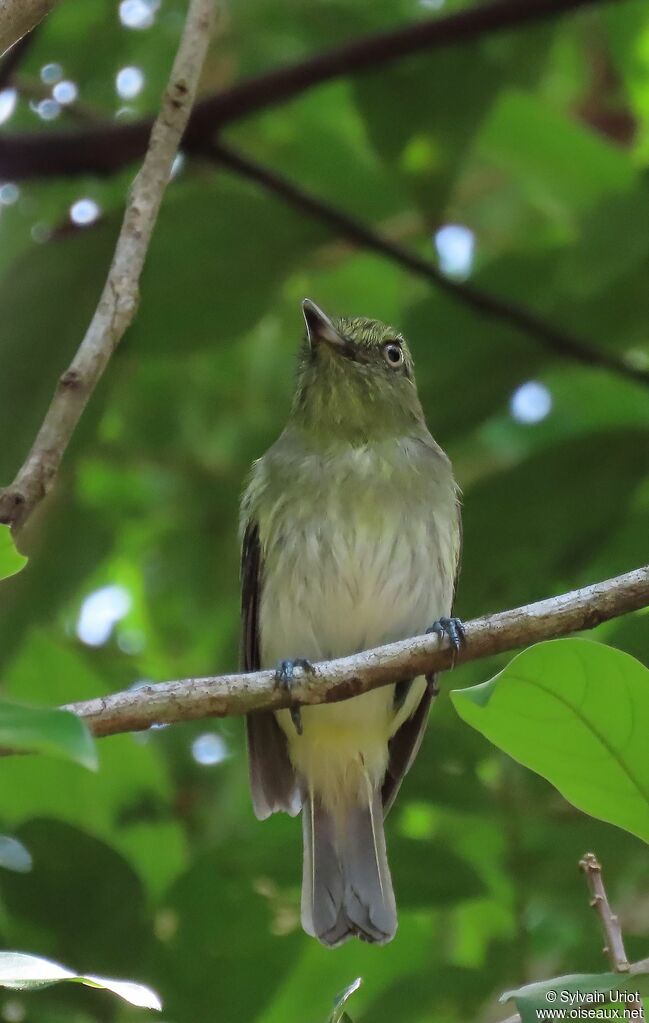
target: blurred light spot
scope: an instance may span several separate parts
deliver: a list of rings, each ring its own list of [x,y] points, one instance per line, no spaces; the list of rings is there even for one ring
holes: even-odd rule
[[[174,910],[167,908],[163,908],[156,913],[154,919],[154,932],[159,941],[165,942],[170,941],[175,935],[177,931],[179,922],[178,915]]]
[[[52,98],[46,98],[37,103],[36,108],[36,112],[41,119],[45,121],[51,121],[57,118],[60,114],[61,108],[58,102]]]
[[[11,999],[3,1003],[2,1010],[2,1019],[9,1023],[21,1023],[26,1017],[26,1010],[24,1004],[17,999]]]
[[[66,105],[74,102],[78,96],[78,87],[73,81],[67,80],[56,83],[52,91],[53,98],[61,105]]]
[[[136,115],[136,111],[134,107],[126,105],[122,106],[116,111],[115,118],[119,120],[127,120],[132,119]]]
[[[193,759],[199,764],[205,766],[211,766],[219,763],[226,759],[228,752],[227,747],[222,737],[215,733],[206,733],[196,738],[192,744],[191,751]]]
[[[117,645],[122,652],[129,655],[134,655],[140,653],[145,648],[146,642],[145,634],[141,630],[131,629],[121,629],[117,636]]]
[[[446,0],[419,0],[419,5],[424,8],[430,10],[441,10],[445,4]]]
[[[144,84],[144,74],[140,68],[132,66],[121,68],[117,73],[115,82],[117,91],[120,97],[127,100],[135,98],[140,92]]]
[[[155,0],[122,0],[119,6],[119,17],[122,24],[129,29],[141,30],[149,28],[153,25],[155,18],[155,14],[159,5]]]
[[[539,382],[529,381],[519,387],[513,394],[510,400],[510,413],[516,421],[529,424],[539,422],[547,416],[552,407],[552,396],[547,387]]]
[[[17,100],[17,91],[13,88],[7,88],[0,91],[0,124],[4,123],[10,119],[14,112]]]
[[[625,360],[632,366],[638,369],[644,370],[649,369],[649,351],[637,348],[630,348],[624,354]]]
[[[85,599],[82,605],[76,628],[78,638],[87,645],[94,646],[100,646],[107,642],[115,624],[123,618],[130,610],[132,603],[131,596],[124,587],[117,585],[110,585],[96,591]]]
[[[52,85],[60,80],[63,74],[63,67],[58,63],[48,63],[41,68],[40,75],[41,81],[45,84]]]
[[[86,197],[75,202],[70,208],[70,218],[74,224],[85,226],[90,224],[97,220],[101,211],[99,205],[93,200]]]
[[[462,225],[449,224],[441,228],[436,233],[434,239],[440,267],[443,273],[455,278],[463,279],[469,276],[473,265],[475,245],[475,235],[470,229]]]
[[[0,185],[0,205],[7,206],[14,204],[18,199],[20,195],[20,190],[17,184],[12,182],[8,182]]]
[[[51,227],[46,222],[40,221],[31,226],[30,235],[33,241],[39,244],[47,242],[51,236]]]
[[[180,173],[184,166],[185,162],[185,156],[183,152],[178,152],[174,158],[171,168],[170,175],[170,179],[173,179]]]

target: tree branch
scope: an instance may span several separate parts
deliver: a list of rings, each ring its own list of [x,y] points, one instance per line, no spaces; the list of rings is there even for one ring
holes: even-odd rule
[[[550,324],[529,310],[469,285],[450,280],[429,260],[399,245],[333,205],[313,195],[269,168],[219,142],[203,142],[198,152],[278,197],[292,207],[318,221],[364,249],[376,252],[430,282],[478,314],[494,317],[526,334],[557,355],[587,365],[605,369],[649,387],[649,372],[620,357],[600,349]]]
[[[605,940],[604,952],[607,956],[613,970],[617,972],[629,972],[629,965],[618,917],[612,912],[602,877],[601,865],[594,853],[586,853],[579,864],[580,869],[584,872],[591,896],[591,905],[598,914]]]
[[[0,493],[0,521],[16,527],[21,526],[53,484],[62,458],[80,417],[112,354],[131,322],[137,309],[139,279],[176,152],[191,110],[214,18],[214,0],[191,0],[182,36],[158,117],[153,126],[146,156],[132,187],[108,276],[96,310],[82,342],[70,366],[60,378],[53,399],[26,460],[12,484]]]
[[[629,963],[624,944],[623,936],[618,917],[611,908],[603,880],[601,865],[594,853],[586,853],[579,864],[585,875],[591,896],[591,905],[598,915],[605,940],[604,952],[607,956],[612,969],[616,972],[628,974],[633,971],[633,965]],[[640,998],[626,1004],[626,1008],[637,1010],[636,1020],[644,1020],[644,1010]]]
[[[9,48],[33,29],[54,7],[59,0],[0,0],[0,55],[4,54]]]
[[[28,34],[24,36],[9,49],[0,59],[0,90],[3,90],[10,85],[16,71],[19,67],[32,44],[37,34],[37,29],[34,29]]]
[[[339,701],[385,685],[448,669],[454,659],[447,640],[440,641],[436,635],[426,635],[391,644],[351,656],[316,665],[313,674],[298,673],[290,695],[277,685],[273,671],[190,679],[148,685],[83,702],[70,704],[65,708],[84,718],[94,735],[101,736],[147,729],[153,725],[216,716],[238,715],[261,710],[275,710],[295,704],[314,704]],[[474,620],[466,624],[466,644],[457,658],[458,663],[512,650],[539,641],[594,627],[602,622],[649,605],[649,565],[612,579],[516,609]]]
[[[369,71],[415,54],[518,28],[602,2],[598,0],[493,0],[445,16],[426,19],[392,30],[371,34],[314,56],[249,79],[197,103],[190,119],[182,147],[191,152],[224,126],[292,99],[317,86],[341,77]],[[0,141],[0,177],[15,181],[27,178],[112,173],[140,156],[145,148],[152,122],[144,119],[130,124],[112,124],[76,133],[61,132],[4,134]],[[608,0],[615,4],[623,0]]]

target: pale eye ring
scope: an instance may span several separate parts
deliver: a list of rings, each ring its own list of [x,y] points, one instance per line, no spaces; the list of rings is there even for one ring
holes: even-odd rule
[[[404,354],[401,345],[395,342],[389,342],[384,345],[383,350],[384,357],[386,361],[391,368],[396,369],[402,366],[404,362]]]

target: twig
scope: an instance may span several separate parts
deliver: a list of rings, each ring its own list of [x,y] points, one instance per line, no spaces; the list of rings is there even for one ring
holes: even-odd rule
[[[59,0],[0,0],[0,55],[4,54],[9,48],[33,29],[54,7]]]
[[[348,657],[316,665],[314,674],[299,672],[289,697],[284,688],[278,687],[272,671],[188,679],[149,685],[70,705],[66,708],[83,717],[96,736],[143,730],[156,723],[171,723],[208,717],[239,715],[255,710],[275,710],[292,704],[313,704],[339,701],[381,686],[449,668],[454,658],[446,640],[440,643],[436,635],[427,635],[391,644]],[[539,602],[466,623],[466,643],[456,661],[468,661],[511,650],[539,641],[594,627],[601,622],[649,605],[649,565],[621,576]]]
[[[220,142],[207,141],[201,145],[200,153],[277,196],[293,208],[319,221],[361,247],[378,253],[428,281],[477,313],[496,318],[523,332],[557,355],[587,365],[602,368],[649,387],[649,372],[615,355],[600,349],[550,324],[529,310],[464,283],[455,282],[447,277],[430,261],[407,249],[331,204],[319,198],[272,170]]]
[[[603,951],[607,956],[612,968],[615,972],[629,974],[633,969],[627,958],[622,932],[618,918],[611,908],[602,876],[601,865],[594,853],[586,853],[580,861],[579,865],[585,875],[591,897],[591,905],[595,910],[599,918],[605,941]],[[638,1010],[635,1019],[644,1020],[644,1012],[641,999],[626,1003],[626,1008]]]
[[[629,972],[629,963],[625,951],[623,938],[618,918],[611,909],[602,877],[601,866],[594,853],[586,853],[579,863],[580,869],[584,872],[591,896],[591,905],[599,917],[605,940],[603,951],[607,956],[613,970],[617,972]]]
[[[83,340],[70,366],[60,378],[53,399],[27,458],[12,484],[0,494],[0,522],[21,526],[53,484],[62,458],[79,419],[112,354],[131,322],[137,309],[139,280],[165,188],[169,180],[172,163],[189,116],[208,43],[214,16],[214,0],[191,0],[182,36],[158,117],[154,123],[146,156],[132,187],[110,269],[99,303]]]
[[[281,67],[237,84],[196,104],[187,128],[183,148],[191,152],[224,126],[289,100],[319,85],[347,75],[354,75],[396,62],[407,56],[518,28],[602,2],[598,0],[493,0],[440,17],[424,19],[393,30],[371,34],[287,66]],[[26,178],[112,173],[140,156],[145,148],[151,122],[144,119],[130,124],[117,124],[76,133],[59,132],[6,134],[0,140],[0,177],[16,181]]]

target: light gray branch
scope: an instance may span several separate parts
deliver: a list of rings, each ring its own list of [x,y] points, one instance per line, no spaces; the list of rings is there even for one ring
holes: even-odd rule
[[[56,5],[57,0],[0,0],[0,57],[15,43],[34,28]]]
[[[291,697],[277,685],[272,671],[188,679],[154,684],[66,706],[85,720],[95,736],[102,736],[146,729],[156,723],[171,723],[214,716],[240,715],[256,710],[278,709],[292,704],[313,704],[338,701],[381,686],[449,668],[453,656],[446,640],[440,643],[435,635],[427,635],[391,644],[351,656],[316,665],[313,674],[297,673]],[[458,663],[512,650],[540,641],[595,627],[599,623],[649,605],[649,565],[615,578],[522,607],[474,620],[466,624],[466,645],[457,658]]]
[[[175,155],[189,118],[214,20],[214,0],[191,0],[182,36],[158,117],[154,123],[144,161],[132,187],[108,276],[96,310],[81,344],[70,366],[60,378],[52,401],[26,460],[12,484],[0,494],[0,521],[16,527],[21,526],[54,483],[62,458],[82,413],[113,353],[136,313],[139,295],[139,280]]]

